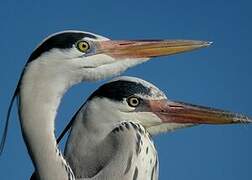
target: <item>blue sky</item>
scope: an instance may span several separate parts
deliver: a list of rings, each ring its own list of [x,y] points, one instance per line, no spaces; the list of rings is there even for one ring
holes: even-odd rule
[[[61,30],[72,29],[94,32],[113,39],[159,39],[163,38],[174,39],[192,39],[213,41],[214,43],[211,47],[188,53],[166,57],[159,58],[140,66],[128,70],[124,75],[137,76],[152,82],[165,91],[168,97],[172,99],[239,112],[252,116],[252,90],[251,77],[252,27],[251,22],[252,16],[251,1],[247,0],[240,1],[232,0],[226,1],[174,0],[166,1],[156,0],[134,1],[136,0],[118,1],[107,0],[103,1],[94,0],[62,1],[52,1],[11,0],[0,2],[1,41],[0,46],[1,51],[0,92],[0,128],[3,124],[9,102],[24,64],[35,46],[48,35]],[[161,135],[155,138],[160,160],[160,180],[195,180],[199,179],[210,180],[214,179],[245,180],[252,180],[252,125],[241,125],[209,126],[205,125],[186,129],[182,129],[172,133]],[[34,170],[23,142],[15,107],[12,114],[8,137],[4,153],[0,160],[0,179],[27,179]],[[73,113],[85,99],[101,82],[78,85],[72,88],[65,96],[60,107],[57,123],[57,133],[62,129]]]

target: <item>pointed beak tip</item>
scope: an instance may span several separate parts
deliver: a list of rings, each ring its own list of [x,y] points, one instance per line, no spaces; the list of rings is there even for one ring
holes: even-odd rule
[[[207,43],[206,41],[206,46],[209,46],[213,44],[213,41],[208,41]]]
[[[246,120],[248,121],[245,123],[252,123],[252,119],[250,118]]]
[[[233,123],[242,123],[247,124],[252,123],[252,118],[251,118],[247,116],[241,116],[240,118],[238,117],[239,118],[234,118],[233,121]]]
[[[205,44],[205,46],[209,46],[213,44],[213,41],[206,41]]]
[[[211,41],[198,41],[198,43],[197,44],[201,47],[207,47],[213,44],[213,42]]]

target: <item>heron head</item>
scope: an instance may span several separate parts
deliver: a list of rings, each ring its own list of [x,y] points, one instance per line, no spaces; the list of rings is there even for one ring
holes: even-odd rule
[[[134,121],[143,125],[150,134],[157,134],[163,132],[167,132],[176,129],[201,124],[220,124],[243,123],[248,123],[252,122],[250,118],[239,114],[221,110],[179,102],[169,100],[164,93],[152,84],[141,79],[132,77],[119,77],[103,85],[90,96],[88,106],[90,106],[89,111],[95,113],[92,119],[104,119],[109,123],[116,123],[124,121]],[[94,118],[94,116],[100,116],[100,118]]]
[[[37,70],[41,70],[44,66],[48,74],[50,69],[52,70],[50,75],[53,77],[68,78],[76,83],[80,81],[90,81],[97,80],[116,75],[130,68],[146,61],[153,57],[175,54],[207,46],[211,43],[202,41],[182,40],[110,40],[102,36],[87,32],[77,31],[64,31],[52,35],[47,38],[34,50],[29,59],[27,66],[38,64]]]

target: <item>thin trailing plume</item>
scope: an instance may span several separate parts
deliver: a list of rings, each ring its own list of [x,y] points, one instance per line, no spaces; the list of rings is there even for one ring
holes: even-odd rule
[[[8,128],[10,119],[11,112],[15,99],[18,95],[19,91],[19,82],[18,85],[15,90],[10,102],[9,106],[8,107],[7,113],[4,125],[3,132],[1,137],[0,150],[0,156],[2,155],[4,148],[5,143],[7,136],[8,132]],[[18,100],[17,103],[18,105]]]

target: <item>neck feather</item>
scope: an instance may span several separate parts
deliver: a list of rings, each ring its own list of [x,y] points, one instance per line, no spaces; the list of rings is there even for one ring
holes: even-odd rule
[[[43,180],[47,180],[51,179],[58,180],[66,180],[71,179],[72,174],[70,167],[68,167],[66,162],[60,152],[58,148],[56,143],[56,139],[54,133],[54,123],[58,107],[61,99],[64,93],[70,86],[69,84],[65,82],[61,79],[56,77],[50,77],[50,73],[46,68],[46,66],[42,66],[36,67],[27,69],[22,79],[20,90],[20,109],[22,132],[28,150],[40,179]]]
[[[115,151],[115,147],[114,140],[108,139],[108,135],[112,132],[112,130],[120,124],[124,120],[114,111],[115,107],[114,109],[109,103],[111,102],[105,99],[94,99],[86,103],[78,113],[76,116],[65,146],[65,156],[73,171],[76,177],[92,177],[99,172],[100,169],[112,159]]]

